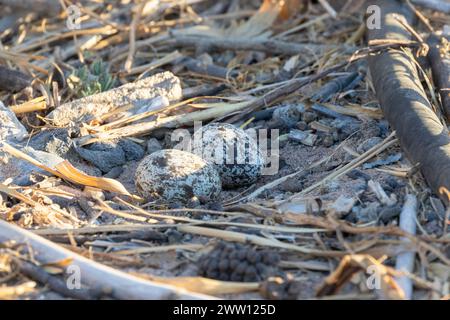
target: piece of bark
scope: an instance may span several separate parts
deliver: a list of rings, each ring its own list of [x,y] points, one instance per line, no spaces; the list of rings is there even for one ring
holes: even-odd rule
[[[63,104],[53,111],[47,116],[56,126],[63,126],[67,125],[71,122],[85,122],[101,116],[121,106],[132,104],[136,109],[141,109],[158,101],[162,103],[173,102],[179,100],[182,96],[182,91],[179,79],[170,72],[164,72],[140,80],[135,82],[128,83],[119,87],[104,92],[89,96],[67,103]]]
[[[193,293],[171,286],[144,280],[98,263],[77,254],[59,246],[52,242],[17,226],[0,219],[0,243],[13,241],[17,243],[27,244],[23,247],[32,249],[34,258],[41,264],[46,264],[72,260],[71,265],[78,267],[80,271],[81,279],[81,283],[85,285],[92,290],[110,293],[113,298],[120,299],[211,299],[215,297]]]
[[[32,79],[27,75],[19,71],[8,68],[4,66],[0,66],[0,90],[3,90],[14,93],[22,90],[27,87],[31,85]]]
[[[450,55],[448,51],[449,42],[444,38],[440,39],[440,38],[436,36],[432,36],[428,39],[429,49],[428,56],[428,60],[431,66],[434,81],[439,91],[438,91],[441,98],[442,103],[446,118],[450,123]]]
[[[386,118],[395,129],[401,145],[405,153],[414,164],[419,163],[421,171],[433,191],[441,196],[442,200],[448,203],[449,199],[439,192],[440,188],[450,189],[450,139],[447,128],[443,126],[433,110],[420,81],[415,64],[411,57],[403,51],[390,49],[384,52],[369,56],[369,66],[377,96]],[[367,31],[369,40],[383,39],[410,40],[410,34],[399,21],[397,17],[405,18],[411,26],[413,22],[413,12],[403,3],[396,0],[379,0],[372,3],[378,5],[382,10],[381,28]],[[408,52],[411,49],[405,48]]]

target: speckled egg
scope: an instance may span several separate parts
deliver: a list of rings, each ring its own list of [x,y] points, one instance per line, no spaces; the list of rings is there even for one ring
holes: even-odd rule
[[[146,198],[154,197],[162,199],[169,202],[177,202],[186,203],[196,196],[202,203],[211,200],[218,196],[221,190],[221,179],[215,167],[194,154],[180,150],[170,149],[165,149],[153,153],[144,158],[137,167],[135,178],[136,186],[139,193]]]
[[[264,159],[255,139],[243,130],[230,124],[214,123],[205,126],[195,132],[194,137],[193,149],[195,154],[200,155],[205,160],[215,165],[222,179],[222,186],[229,188],[243,186],[253,183],[260,177],[264,164]]]

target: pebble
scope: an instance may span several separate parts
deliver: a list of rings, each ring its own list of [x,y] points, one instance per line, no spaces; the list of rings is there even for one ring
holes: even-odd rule
[[[305,131],[309,129],[308,124],[304,121],[300,121],[296,124],[296,128],[302,131]]]
[[[161,144],[158,139],[154,138],[150,138],[147,142],[147,154],[151,154],[154,152],[162,150],[163,148]]]
[[[399,216],[402,209],[400,205],[395,205],[393,206],[385,207],[380,211],[379,216],[380,220],[385,224],[389,222],[395,218]]]
[[[318,119],[318,116],[316,112],[309,111],[305,111],[302,115],[301,120],[307,123],[308,123],[312,122]]]
[[[117,166],[121,166],[130,161],[140,160],[144,155],[144,149],[138,144],[128,139],[122,139],[117,142],[111,141],[94,143],[86,147],[76,147],[74,148],[81,157],[94,165],[102,171],[102,172],[107,173]]]
[[[281,183],[281,187],[284,191],[289,192],[295,193],[300,192],[303,188],[303,184],[301,180],[294,178],[290,178],[292,179],[287,179],[287,180]]]
[[[383,139],[379,137],[372,137],[365,140],[358,146],[356,151],[361,154],[367,151],[383,141]]]
[[[17,142],[23,141],[27,137],[28,133],[24,126],[20,122],[12,111],[8,108],[0,101],[0,141]]]
[[[342,140],[346,138],[357,131],[361,128],[361,123],[358,121],[354,119],[350,118],[349,119],[345,118],[346,119],[336,119],[331,122],[331,126],[332,126],[339,130],[339,139]]]
[[[334,145],[334,140],[333,136],[328,134],[329,135],[325,135],[322,139],[322,145],[326,147],[332,147],[330,146]]]
[[[103,177],[108,178],[115,179],[119,177],[123,172],[123,167],[119,166],[112,168],[109,172],[104,175],[103,176]]]
[[[288,106],[282,106],[275,109],[273,113],[272,118],[273,125],[278,126],[276,127],[289,128],[287,129],[294,127],[299,120],[301,115],[299,111],[295,106],[290,105]]]

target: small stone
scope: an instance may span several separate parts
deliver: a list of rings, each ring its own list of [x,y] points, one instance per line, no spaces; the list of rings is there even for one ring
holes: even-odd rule
[[[383,141],[383,139],[379,137],[372,137],[363,141],[357,148],[357,152],[361,154],[367,151],[377,145]]]
[[[143,158],[145,153],[143,147],[137,143],[136,143],[129,139],[121,139],[123,140],[119,140],[118,144],[123,150],[125,154],[126,161],[135,161],[139,160]]]
[[[208,163],[194,154],[183,151],[172,149],[167,149],[158,151],[146,157],[141,161],[136,170],[135,178],[137,190],[143,197],[148,198],[156,196],[161,198],[166,201],[173,202],[179,201],[183,203],[189,202],[194,196],[204,200],[211,200],[218,196],[221,190],[221,182],[220,177],[214,166]]]
[[[209,203],[208,204],[207,209],[209,210],[220,211],[224,211],[224,209],[223,205],[219,202],[211,202]]]
[[[358,206],[353,207],[352,212],[350,215],[354,217],[354,221],[360,223],[366,223],[375,221],[378,219],[379,205],[379,204],[375,202],[370,202],[367,206],[363,208]]]
[[[318,116],[316,112],[311,111],[307,111],[302,114],[302,121],[309,123],[314,121],[318,119]]]
[[[371,177],[367,174],[357,169],[354,169],[352,170],[346,174],[349,178],[354,179],[362,179],[366,181],[372,180],[371,179]]]
[[[356,120],[351,118],[350,119],[344,118],[346,119],[335,119],[331,122],[331,126],[335,127],[339,132],[338,137],[339,135],[339,140],[343,140],[344,139],[350,135],[358,131],[361,127],[361,126],[360,122]]]
[[[123,165],[129,161],[140,160],[144,155],[144,150],[140,145],[128,139],[118,140],[120,141],[97,142],[85,147],[76,147],[74,148],[77,152],[84,160],[88,161],[105,173],[109,172],[115,167]]]
[[[150,138],[147,143],[147,154],[151,154],[157,151],[158,151],[162,150],[162,146],[160,142],[155,138]]]
[[[280,106],[282,107],[277,107],[274,111],[272,117],[272,121],[276,126],[284,128],[289,128],[287,129],[294,127],[296,124],[300,119],[300,113],[297,108],[294,107],[296,106]]]
[[[4,141],[19,142],[25,139],[28,134],[27,130],[25,128],[19,121],[13,112],[9,108],[5,107],[3,103],[0,100],[0,141]]]
[[[300,180],[293,178],[289,179],[287,179],[287,180],[281,183],[281,187],[284,191],[293,193],[300,192],[303,188],[303,184]]]
[[[303,121],[299,121],[296,125],[296,128],[302,131],[305,131],[309,129],[309,128],[307,123]]]
[[[322,145],[326,147],[332,147],[330,146],[334,145],[334,139],[332,135],[325,135],[322,139]]]
[[[142,106],[157,103],[164,105],[165,102],[174,102],[178,100],[182,97],[182,90],[179,79],[170,72],[163,72],[139,80],[134,82],[127,83],[119,87],[103,92],[62,104],[46,116],[59,126],[65,126],[72,122],[80,123],[89,121],[99,117],[113,110],[118,106],[131,104],[136,108],[141,108]]]
[[[366,180],[362,179],[354,179],[356,180],[352,181],[351,186],[350,186],[353,192],[356,194],[360,193],[360,192],[365,190],[367,188],[367,184]]]
[[[381,210],[379,214],[379,217],[382,222],[386,224],[395,218],[400,215],[401,209],[402,209],[400,205],[393,205],[395,206],[386,207]]]
[[[109,172],[104,175],[103,176],[103,177],[108,178],[115,179],[119,177],[122,173],[123,172],[123,168],[121,166],[117,166],[117,167],[112,168]]]

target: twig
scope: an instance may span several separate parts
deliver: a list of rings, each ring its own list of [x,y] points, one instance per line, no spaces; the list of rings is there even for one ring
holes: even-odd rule
[[[124,68],[127,73],[130,72],[131,68],[133,64],[133,61],[136,50],[136,31],[137,25],[138,25],[141,18],[142,12],[147,2],[148,1],[142,1],[141,3],[135,6],[134,14],[133,15],[133,19],[130,27],[129,42],[129,50],[127,58],[124,65]]]
[[[328,14],[334,18],[336,18],[337,17],[337,13],[334,9],[328,2],[327,0],[319,0],[319,2],[322,6],[328,13]]]
[[[88,300],[95,299],[99,293],[95,293],[90,290],[82,288],[78,289],[69,289],[65,280],[47,273],[44,269],[33,264],[29,262],[21,260],[19,266],[22,273],[28,277],[41,283],[48,286],[51,289],[63,295],[64,296],[82,300]]]
[[[276,40],[235,39],[217,38],[212,38],[188,36],[174,35],[175,44],[179,46],[200,46],[206,48],[226,50],[245,50],[269,52],[269,53],[274,54],[295,55],[303,53],[308,53],[342,48],[351,52],[353,48],[351,46],[343,45],[336,45],[306,44],[292,43]]]
[[[403,207],[402,211],[400,215],[400,223],[399,225],[401,229],[415,236],[416,230],[417,200],[417,199],[413,194],[408,194],[405,198],[405,203]],[[414,251],[407,251],[399,254],[397,257],[395,269],[399,271],[405,271],[413,274],[414,267],[415,253]],[[400,277],[396,277],[396,281],[405,293],[405,298],[409,300],[412,298],[412,290],[413,290],[411,278],[406,276],[402,276]],[[408,241],[410,239],[402,239]]]

